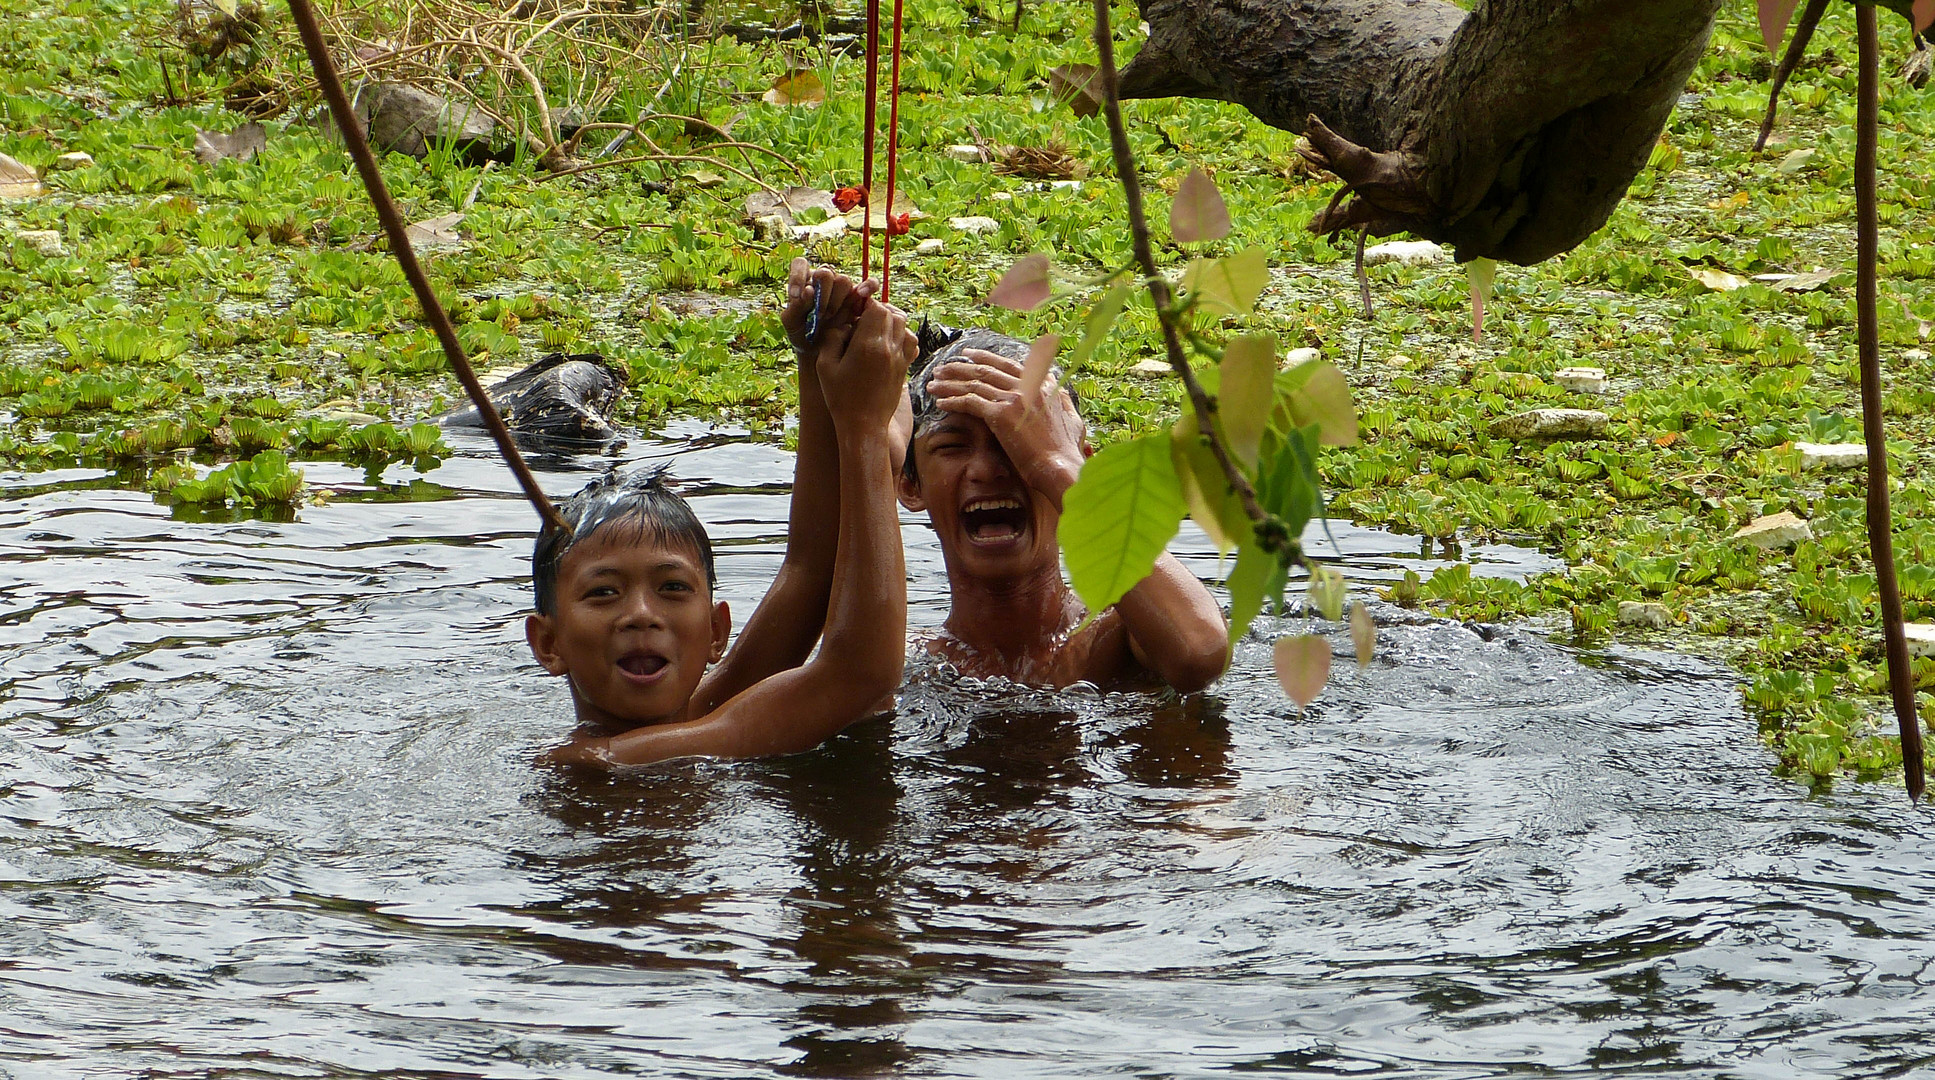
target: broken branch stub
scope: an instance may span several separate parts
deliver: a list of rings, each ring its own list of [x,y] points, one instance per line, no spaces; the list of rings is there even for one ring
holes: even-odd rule
[[[1351,191],[1315,223],[1324,233],[1365,225],[1377,236],[1401,230],[1457,247],[1460,261],[1483,257],[1528,265],[1569,250],[1604,224],[1645,162],[1706,43],[1719,0],[1491,0],[1470,13],[1437,0],[1138,0],[1151,37],[1122,75],[1121,97],[1193,96],[1241,103],[1266,123],[1309,136],[1312,163],[1336,172]]]

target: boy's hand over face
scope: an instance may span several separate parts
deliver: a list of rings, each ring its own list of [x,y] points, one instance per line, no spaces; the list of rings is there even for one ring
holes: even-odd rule
[[[856,283],[846,276],[827,268],[815,269],[803,258],[795,258],[789,268],[786,302],[781,311],[782,325],[796,354],[806,361],[815,361],[829,349],[836,355],[842,350],[867,302],[878,290],[878,283],[872,280]],[[808,329],[817,331],[817,341],[808,342]],[[819,286],[819,295],[814,294],[816,282]]]
[[[1022,362],[985,350],[965,349],[961,359],[940,365],[927,385],[942,410],[981,418],[998,440],[1026,484],[1058,503],[1074,480],[1085,458],[1085,427],[1070,398],[1051,376],[1034,396],[1024,399],[1021,388]]]
[[[907,368],[917,354],[918,344],[903,311],[870,300],[842,350],[837,355],[823,347],[818,362],[818,374],[837,428],[855,430],[854,424],[885,436],[890,421],[904,398],[904,380]]]

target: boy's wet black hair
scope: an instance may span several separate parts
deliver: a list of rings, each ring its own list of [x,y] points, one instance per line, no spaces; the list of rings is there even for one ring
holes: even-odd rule
[[[926,386],[937,366],[959,359],[966,349],[980,349],[1025,362],[1030,347],[1027,342],[985,329],[955,329],[924,319],[917,330],[918,354],[911,368],[908,389],[913,418],[902,472],[909,481],[918,481],[913,444],[919,434],[945,415]],[[1059,366],[1051,366],[1050,373],[1079,409],[1080,400]]]
[[[540,532],[534,549],[532,565],[536,610],[548,616],[556,611],[556,579],[562,559],[574,545],[613,527],[630,528],[635,539],[689,547],[700,556],[710,589],[717,586],[714,555],[707,532],[684,499],[666,484],[667,465],[619,473],[615,467],[557,506],[560,514],[571,527],[569,533],[549,526]]]

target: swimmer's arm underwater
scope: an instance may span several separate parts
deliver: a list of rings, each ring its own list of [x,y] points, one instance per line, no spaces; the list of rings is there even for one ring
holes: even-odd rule
[[[810,661],[756,682],[698,719],[638,728],[607,738],[582,738],[549,759],[566,764],[639,764],[688,757],[753,758],[806,751],[864,716],[899,685],[905,657],[906,603],[903,553],[890,470],[888,424],[902,394],[901,377],[915,349],[903,315],[870,301],[843,354],[820,356],[817,365],[835,434],[840,496],[834,563],[822,647]]]
[[[874,281],[857,284],[832,269],[813,269],[803,257],[791,263],[781,321],[798,360],[799,438],[784,560],[767,594],[748,621],[724,660],[707,674],[693,698],[694,711],[706,713],[766,677],[804,663],[822,633],[833,579],[842,491],[835,429],[819,379],[818,362],[823,354],[837,359],[846,347],[862,311],[878,287]]]

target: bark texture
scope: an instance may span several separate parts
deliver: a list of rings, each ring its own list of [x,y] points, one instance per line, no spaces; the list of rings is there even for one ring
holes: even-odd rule
[[[1267,123],[1307,135],[1310,158],[1343,178],[1350,192],[1311,223],[1322,233],[1367,224],[1376,236],[1403,231],[1456,246],[1460,261],[1483,256],[1528,265],[1567,251],[1603,225],[1646,160],[1706,43],[1719,0],[1478,0],[1469,13],[1441,0],[1139,0],[1151,38],[1122,74],[1122,97],[1194,96],[1241,103]]]

